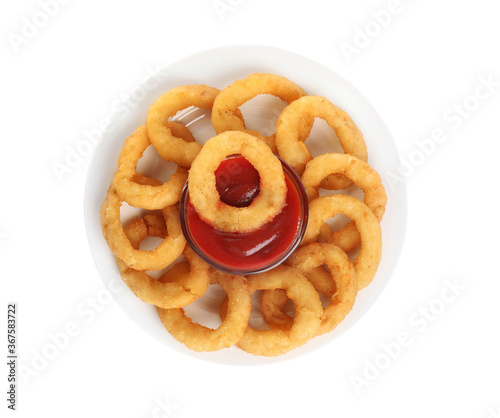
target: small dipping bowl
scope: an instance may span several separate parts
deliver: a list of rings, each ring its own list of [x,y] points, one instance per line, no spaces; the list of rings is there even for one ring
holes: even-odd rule
[[[216,260],[211,256],[207,254],[206,246],[211,244],[210,242],[202,244],[196,240],[191,231],[189,223],[188,209],[189,205],[189,196],[188,183],[186,182],[181,195],[180,202],[180,219],[183,232],[187,242],[197,255],[214,268],[230,274],[239,275],[248,275],[260,273],[271,269],[277,266],[287,259],[298,246],[302,239],[307,227],[308,215],[308,201],[306,192],[300,178],[294,170],[285,162],[280,157],[276,157],[281,161],[287,182],[288,187],[293,187],[297,195],[300,217],[299,223],[293,238],[287,246],[281,251],[271,257],[267,256],[265,262],[261,263],[255,261],[252,266],[235,267],[234,263],[231,265],[224,264],[222,260]],[[227,232],[222,234],[229,236],[230,240],[246,240],[248,234],[244,233],[240,234]]]

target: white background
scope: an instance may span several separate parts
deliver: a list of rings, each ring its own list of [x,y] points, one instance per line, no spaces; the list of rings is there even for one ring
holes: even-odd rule
[[[374,17],[394,3],[387,1],[211,1],[68,1],[44,21],[40,1],[3,2],[0,10],[2,63],[1,68],[0,238],[2,326],[6,328],[7,302],[18,302],[18,416],[83,417],[309,416],[462,417],[492,418],[500,416],[500,376],[498,238],[498,178],[500,87],[500,33],[498,2],[491,0],[461,1],[402,0],[382,29]],[[224,366],[201,361],[164,346],[139,328],[109,298],[91,258],[83,222],[83,191],[90,156],[60,178],[53,171],[53,162],[64,162],[69,147],[75,147],[83,137],[83,131],[97,128],[102,119],[112,116],[111,104],[143,81],[148,67],[164,66],[204,49],[235,44],[250,44],[280,47],[320,62],[346,78],[369,99],[390,128],[403,159],[416,155],[417,142],[429,138],[435,129],[443,129],[448,137],[408,175],[408,228],[403,253],[395,273],[381,297],[365,317],[340,338],[307,356],[269,366],[247,367]],[[383,346],[393,346],[402,332],[410,336],[411,342],[385,364]],[[459,282],[458,296],[439,303],[447,282]],[[452,122],[443,116],[464,103],[470,111]],[[26,22],[35,20],[41,27],[21,40]],[[2,399],[6,399],[8,369],[5,365],[1,377]],[[349,56],[342,52],[342,42],[357,46],[356,53]],[[424,321],[420,309],[429,307],[436,314]],[[58,335],[61,348],[55,353],[47,349]],[[490,91],[479,86],[483,78],[493,80]],[[363,45],[358,31],[373,30]],[[355,376],[365,380],[361,388],[352,382]],[[7,401],[1,400],[1,416],[7,411]],[[52,359],[39,359],[44,349]],[[368,367],[378,361],[385,369]],[[214,7],[233,3],[224,10]]]

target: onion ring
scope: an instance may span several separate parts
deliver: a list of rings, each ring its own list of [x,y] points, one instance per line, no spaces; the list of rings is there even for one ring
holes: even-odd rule
[[[145,127],[141,126],[126,140],[119,157],[118,162],[118,169],[114,177],[113,182],[120,197],[130,205],[152,210],[160,209],[178,202],[184,185],[187,179],[188,173],[186,169],[179,166],[176,171],[169,179],[166,183],[159,185],[141,184],[133,180],[136,174],[136,167],[139,160],[142,156],[144,152],[151,144]],[[183,130],[178,125],[183,126],[184,125],[170,123],[169,126],[176,132],[180,132]],[[183,128],[189,132],[188,128]]]
[[[162,275],[159,280],[163,284],[174,283],[178,283],[182,285],[189,279],[190,269],[189,263],[186,261],[182,261],[175,264]]]
[[[328,176],[332,174],[341,174],[352,180],[364,193],[364,202],[372,211],[380,223],[384,214],[387,201],[387,196],[379,174],[365,162],[351,155],[345,154],[332,153],[319,156],[309,161],[301,178],[310,202],[319,197],[319,189],[323,180]],[[352,250],[360,245],[360,237],[354,222],[351,222],[342,228],[328,235],[326,229],[321,231],[321,236],[329,235],[327,242],[338,246],[347,252]]]
[[[177,205],[168,206],[162,210],[167,227],[168,235],[158,247],[151,251],[135,249],[125,234],[120,218],[120,208],[123,201],[112,184],[108,189],[106,197],[100,209],[101,226],[104,237],[114,255],[123,261],[129,266],[138,270],[160,270],[166,267],[170,264],[179,256],[180,256],[186,245],[186,241],[184,237],[180,223],[179,209]]]
[[[275,215],[279,213],[285,204],[287,188],[282,165],[280,161],[264,143],[252,135],[237,131],[228,131],[220,134],[208,140],[194,161],[189,172],[188,182],[189,198],[200,217],[220,230],[234,232],[249,232],[257,229],[272,219]],[[248,207],[234,207],[221,202],[219,193],[216,188],[216,177],[214,173],[222,161],[228,156],[235,154],[240,154],[248,160],[260,174],[260,191]]]
[[[303,142],[307,137],[313,125],[315,116],[323,119],[334,129],[346,154],[351,154],[364,161],[368,159],[367,147],[361,132],[346,112],[333,105],[328,99],[320,96],[305,96],[289,104],[280,115],[276,123],[276,145],[280,156],[300,174],[304,172],[305,167],[312,157],[307,147]],[[351,186],[353,182],[338,174],[333,174],[323,183],[323,187],[334,190],[343,189]]]
[[[318,295],[314,288],[298,269],[282,265],[268,271],[252,276],[248,280],[248,287],[252,295],[256,290],[275,289],[285,289],[288,297],[294,301],[296,308],[296,316],[293,324],[289,330],[256,330],[249,325],[236,345],[241,349],[254,355],[269,356],[275,356],[283,354],[306,343],[317,331],[321,323],[322,309],[321,303]]]
[[[367,286],[373,279],[381,259],[382,251],[382,242],[381,229],[376,217],[367,205],[352,196],[344,195],[332,195],[328,196],[319,197],[311,202],[309,206],[309,222],[303,239],[301,245],[309,244],[317,239],[322,225],[330,218],[338,214],[344,214],[353,220],[360,235],[361,245],[360,251],[353,262],[358,278],[358,290]]]
[[[117,263],[122,279],[138,298],[145,302],[165,309],[186,306],[204,294],[209,284],[209,266],[193,252],[194,251],[187,245],[182,253],[188,262],[184,262],[176,264],[164,274],[163,280],[157,280],[148,275],[145,271],[133,269],[117,257]],[[142,218],[137,218],[126,227],[125,233],[133,248],[137,250],[140,244],[145,238],[153,236],[165,239],[167,235],[167,228],[162,215],[150,214]]]
[[[275,289],[273,290],[264,290],[261,295],[261,308],[264,319],[271,329],[276,329],[289,330],[293,324],[293,318],[282,311],[289,299],[284,289]],[[336,291],[336,284],[332,277],[330,272],[326,270],[322,265],[309,270],[304,274],[318,292],[331,297]]]
[[[314,268],[313,268],[306,272],[305,275],[307,278],[313,285],[317,291],[326,295],[333,295],[337,291],[337,287],[335,282],[332,278],[331,272],[323,266],[319,266]]]
[[[251,308],[251,301],[246,279],[244,276],[233,276],[220,272],[211,274],[211,279],[220,285],[226,293],[228,298],[228,308],[227,315],[220,326],[216,329],[212,329],[193,322],[190,318],[186,316],[182,308],[170,309],[165,309],[157,308],[158,314],[162,323],[172,336],[192,350],[200,352],[203,351],[214,351],[229,347],[237,343],[245,331],[247,326]]]
[[[187,141],[182,137],[177,136],[168,125],[169,119],[174,116],[178,112],[189,107],[194,106],[210,110],[216,97],[219,93],[219,89],[203,85],[187,85],[174,88],[161,95],[150,107],[147,114],[146,125],[148,135],[153,145],[162,158],[168,161],[171,161],[185,168],[189,168],[193,160],[199,152],[201,148],[200,143]],[[234,116],[238,119],[238,114]]]
[[[325,263],[332,273],[327,277],[316,274],[311,276],[313,279],[312,283],[316,290],[327,295],[331,298],[330,304],[324,309],[321,323],[316,335],[320,335],[330,332],[335,329],[351,310],[354,304],[358,288],[355,269],[345,252],[338,247],[328,244],[311,243],[298,249],[286,262],[298,269],[305,275]],[[282,295],[274,294],[276,290],[265,290],[262,295],[262,312],[265,320],[271,328],[289,329],[294,319],[281,311],[286,302]],[[336,286],[331,286],[333,281]]]
[[[262,73],[254,73],[243,79],[238,80],[222,90],[214,102],[212,113],[212,124],[218,134],[227,131],[243,131],[253,135],[264,141],[275,153],[276,151],[275,138],[275,134],[266,137],[256,131],[246,129],[244,118],[240,118],[236,112],[241,105],[260,94],[270,94],[279,98],[288,103],[290,103],[307,94],[301,88],[286,78],[278,75]]]

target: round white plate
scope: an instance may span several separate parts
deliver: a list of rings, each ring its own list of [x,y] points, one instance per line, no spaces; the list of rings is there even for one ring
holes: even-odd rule
[[[398,172],[399,156],[389,131],[373,107],[350,83],[326,67],[293,53],[273,48],[257,46],[230,46],[199,53],[171,65],[147,80],[132,92],[128,103],[117,107],[112,126],[96,148],[89,169],[85,193],[85,222],[92,255],[103,281],[127,315],[142,328],[170,348],[200,359],[227,364],[265,364],[294,358],[311,352],[321,346],[328,344],[356,323],[369,309],[380,294],[391,276],[401,252],[406,226],[406,187],[404,183],[390,184],[385,176]],[[255,72],[273,73],[285,76],[303,88],[308,94],[324,96],[337,106],[347,111],[364,134],[369,154],[369,164],[381,174],[388,197],[386,213],[381,223],[383,235],[383,257],[376,276],[370,285],[358,293],[354,308],[342,323],[331,333],[315,338],[302,347],[282,356],[270,358],[255,357],[234,347],[214,352],[196,353],[175,340],[162,326],[154,307],[139,300],[121,280],[114,257],[103,238],[100,225],[99,210],[116,168],[116,162],[124,141],[136,128],[144,123],[149,106],[164,92],[179,85],[204,84],[222,89],[233,82]],[[274,131],[274,123],[285,104],[272,96],[263,95],[246,103],[241,108],[249,129],[255,129],[267,136]],[[207,294],[187,310],[193,320],[217,327],[217,306],[223,296],[217,286],[211,286]],[[215,135],[208,112],[193,108],[177,114],[175,119],[187,124],[200,144]],[[334,133],[322,120],[317,119],[307,144],[314,156],[324,152],[342,152]],[[146,175],[165,177],[173,169],[161,163],[156,153],[148,150],[138,167]],[[124,222],[137,212],[124,206],[121,217]],[[252,316],[252,324],[259,325],[258,306]],[[359,196],[359,192],[354,189],[347,192]]]

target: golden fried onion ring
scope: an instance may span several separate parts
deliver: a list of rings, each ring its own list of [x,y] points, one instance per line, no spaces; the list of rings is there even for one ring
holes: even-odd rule
[[[151,144],[145,127],[141,126],[126,140],[118,159],[118,168],[113,179],[113,183],[118,193],[124,201],[133,206],[151,210],[160,209],[178,202],[184,185],[187,179],[188,173],[186,169],[182,167],[178,167],[176,172],[172,175],[166,183],[160,185],[146,184],[141,184],[134,180],[137,164],[144,152]],[[187,140],[191,140],[189,129],[183,125],[170,122],[169,125],[171,130],[186,136]]]
[[[288,264],[298,269],[305,275],[311,272],[316,272],[308,278],[317,291],[329,296],[331,300],[329,305],[324,309],[321,324],[316,335],[321,335],[332,331],[341,323],[353,307],[358,289],[355,269],[345,252],[338,247],[327,244],[312,243],[298,249],[287,261]],[[262,294],[262,312],[265,320],[271,328],[289,329],[294,319],[281,311],[286,302],[286,298],[276,290],[265,290]],[[324,263],[330,269],[331,275],[316,274],[318,268],[327,273],[322,267]]]
[[[284,289],[287,295],[295,304],[296,314],[293,324],[289,330],[256,330],[249,325],[237,344],[239,348],[254,355],[269,356],[278,356],[304,344],[315,335],[321,323],[322,307],[318,294],[311,284],[298,269],[282,265],[268,271],[252,276],[248,280],[248,287],[252,295],[256,290],[275,289]]]
[[[200,352],[203,351],[214,351],[229,347],[237,343],[242,336],[247,326],[251,309],[251,299],[245,276],[233,276],[220,272],[211,275],[212,280],[220,285],[227,295],[228,301],[228,307],[227,314],[222,323],[217,329],[212,329],[193,322],[190,318],[186,316],[182,308],[172,309],[165,309],[157,308],[158,314],[162,323],[172,336],[192,350]]]
[[[313,158],[304,142],[314,123],[314,118],[318,117],[326,121],[335,131],[345,153],[353,155],[364,161],[368,159],[367,147],[361,132],[346,112],[333,105],[328,99],[320,96],[305,96],[289,104],[280,115],[276,123],[276,145],[280,156],[300,174],[304,172],[305,166]],[[334,190],[348,188],[353,182],[338,174],[333,174],[323,183],[323,187]]]
[[[279,98],[288,103],[290,103],[307,94],[301,88],[286,78],[278,75],[262,73],[256,73],[250,75],[244,79],[237,80],[227,87],[223,89],[217,97],[214,102],[212,113],[212,124],[215,130],[218,134],[226,131],[243,131],[253,135],[264,141],[275,153],[276,151],[275,138],[275,134],[266,137],[256,131],[246,129],[244,119],[239,117],[236,112],[241,105],[260,94],[270,94]]]
[[[289,299],[284,289],[275,289],[273,290],[264,290],[261,295],[261,309],[264,319],[271,329],[276,329],[289,330],[293,324],[294,319],[282,311]],[[324,266],[319,266],[310,270],[304,274],[318,292],[330,297],[336,292],[336,284],[332,277],[330,272],[325,269]]]
[[[319,197],[319,189],[323,180],[328,176],[332,174],[341,174],[352,180],[364,193],[364,202],[372,211],[380,223],[384,213],[387,201],[387,196],[379,174],[365,162],[351,155],[335,153],[330,153],[319,156],[309,161],[301,178],[310,202]],[[354,222],[351,222],[333,233],[327,234],[328,225],[320,232],[324,240],[325,235],[329,235],[327,241],[332,244],[338,246],[347,252],[352,250],[360,245],[360,237]]]
[[[138,270],[150,270],[154,271],[163,269],[173,262],[180,255],[187,244],[181,229],[178,205],[168,206],[162,210],[167,227],[168,235],[158,247],[151,251],[135,249],[125,234],[120,218],[120,211],[122,200],[112,184],[108,190],[107,195],[100,209],[101,226],[104,237],[114,255],[123,261],[129,266]]]
[[[219,90],[215,88],[203,85],[187,85],[174,88],[161,95],[150,107],[147,114],[146,125],[148,135],[153,145],[162,158],[168,161],[171,161],[185,168],[189,168],[193,160],[199,152],[202,146],[199,143],[186,141],[183,137],[177,135],[168,124],[170,118],[176,115],[176,113],[184,109],[194,106],[205,109],[211,110],[215,98],[218,94]]]
[[[257,229],[269,221],[282,210],[285,203],[287,188],[281,162],[263,142],[249,134],[237,131],[226,131],[208,140],[194,161],[189,172],[188,182],[189,198],[200,217],[213,225],[220,230],[234,232],[249,232]],[[226,157],[235,154],[240,154],[248,160],[260,174],[260,191],[248,207],[234,207],[221,202],[216,186],[215,170]]]
[[[165,273],[163,280],[157,280],[148,275],[145,271],[133,269],[117,257],[117,262],[122,279],[138,298],[147,303],[155,305],[165,309],[182,307],[187,305],[203,295],[209,286],[209,266],[200,258],[194,252],[190,247],[186,246],[183,252],[186,262],[178,263]],[[148,237],[157,237],[165,239],[167,235],[167,229],[163,216],[156,214],[150,214],[141,218],[137,218],[128,225],[125,232],[133,248],[137,250],[141,242]]]
[[[372,280],[377,270],[381,259],[382,251],[382,242],[381,229],[378,220],[368,206],[354,197],[346,195],[332,195],[328,196],[319,197],[311,202],[309,206],[309,219],[307,228],[303,239],[301,245],[309,244],[317,239],[322,225],[329,219],[338,214],[344,214],[353,220],[360,235],[361,245],[360,251],[353,262],[358,278],[358,290],[367,286]]]

